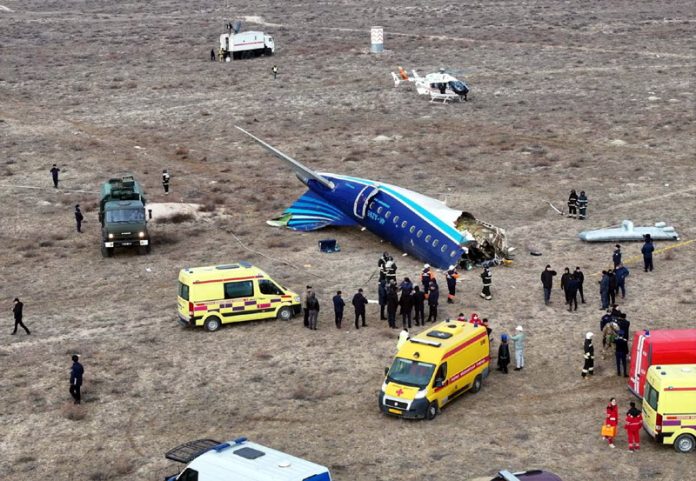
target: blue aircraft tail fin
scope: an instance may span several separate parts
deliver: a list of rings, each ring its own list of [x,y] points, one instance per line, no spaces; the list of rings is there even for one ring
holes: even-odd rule
[[[358,224],[354,220],[344,214],[338,209],[329,203],[324,199],[310,190],[297,199],[290,207],[286,209],[280,217],[267,221],[268,225],[287,227],[294,230],[303,231],[310,231],[319,229],[328,226],[352,226]]]

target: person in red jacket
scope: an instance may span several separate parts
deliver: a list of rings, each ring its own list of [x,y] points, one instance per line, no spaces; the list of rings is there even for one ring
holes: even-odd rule
[[[640,449],[640,432],[642,425],[642,420],[643,422],[641,411],[637,409],[634,402],[630,402],[630,408],[627,413],[624,427],[627,431],[628,443],[628,449],[632,452]]]
[[[611,398],[609,403],[606,408],[606,417],[604,423],[605,425],[614,426],[614,436],[611,437],[605,436],[605,438],[608,442],[610,448],[615,448],[614,441],[615,436],[616,432],[616,428],[618,424],[618,406],[615,398]]]

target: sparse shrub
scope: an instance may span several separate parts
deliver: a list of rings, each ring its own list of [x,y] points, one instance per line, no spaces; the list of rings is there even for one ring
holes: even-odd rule
[[[268,360],[272,359],[273,355],[270,353],[266,351],[256,351],[253,355],[255,359],[260,360]]]
[[[175,151],[175,154],[183,159],[187,159],[190,152],[188,148],[184,146],[178,146]]]
[[[39,247],[51,247],[54,245],[53,241],[49,240],[44,240],[39,242]]]
[[[198,207],[198,211],[203,212],[214,212],[217,208],[217,207],[214,202],[207,202],[203,203]]]
[[[179,212],[173,214],[169,216],[162,217],[157,219],[157,223],[168,223],[179,224],[191,221],[195,219],[195,217],[192,213],[184,212]]]
[[[87,413],[85,408],[81,405],[73,404],[67,404],[61,409],[61,413],[64,418],[75,421],[81,420],[85,418]]]
[[[114,473],[120,476],[131,474],[135,469],[135,464],[130,460],[122,456],[121,456],[116,459],[114,463],[113,468]]]
[[[27,463],[31,462],[36,461],[36,458],[32,456],[28,455],[26,455],[19,457],[15,462],[19,464],[20,463]]]
[[[176,233],[166,232],[162,232],[153,237],[153,245],[160,245],[175,244],[179,242],[179,237]]]
[[[673,252],[673,250],[670,250],[665,253],[664,259],[668,261],[674,260],[675,256]]]

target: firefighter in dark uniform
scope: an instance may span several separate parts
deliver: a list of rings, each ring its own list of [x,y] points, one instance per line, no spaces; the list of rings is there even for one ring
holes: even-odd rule
[[[491,292],[492,276],[488,268],[484,268],[484,270],[480,277],[481,277],[483,284],[482,290],[480,296],[486,300],[492,300]]]
[[[170,175],[167,170],[168,169],[164,169],[162,175],[162,183],[165,195],[168,195],[169,191],[170,179]]]
[[[430,288],[430,282],[434,277],[431,271],[430,264],[425,264],[421,274],[421,283],[423,287],[423,292],[425,296],[425,299],[427,299],[429,294]]]
[[[594,348],[592,342],[593,332],[588,332],[585,339],[584,344],[584,365],[582,371],[582,377],[586,379],[588,375],[592,376],[594,373]]]
[[[615,249],[612,256],[612,260],[614,265],[614,269],[616,269],[621,263],[622,265],[622,256],[621,249],[619,244],[615,244]]]
[[[278,68],[276,65],[273,65],[272,70],[274,81],[277,78]]]
[[[584,275],[579,266],[576,266],[575,272],[573,273],[573,277],[578,280],[578,291],[580,295],[581,301],[581,303],[585,303],[584,295],[583,291]]]
[[[578,214],[578,219],[582,220],[586,219],[587,215],[587,211],[588,201],[585,191],[581,191],[579,196],[577,200]]]
[[[456,285],[459,275],[454,265],[450,265],[449,269],[446,273],[446,279],[448,291],[447,303],[451,304],[454,303],[455,296],[456,292]]]
[[[387,286],[396,285],[396,276],[397,268],[396,264],[391,256],[390,256],[388,260],[385,264]]]
[[[567,203],[568,207],[568,217],[575,218],[577,214],[578,197],[575,190],[571,190]]]
[[[386,270],[385,266],[390,257],[388,253],[389,252],[383,252],[382,256],[378,261],[379,277],[379,281],[382,282],[386,280]]]

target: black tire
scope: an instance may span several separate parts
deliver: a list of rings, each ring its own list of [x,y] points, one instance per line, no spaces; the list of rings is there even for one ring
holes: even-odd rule
[[[138,246],[138,255],[144,255],[149,254],[150,250],[150,246],[149,245],[147,246]]]
[[[216,331],[221,327],[222,323],[220,318],[216,316],[211,316],[206,319],[204,323],[204,327],[207,331],[211,332],[215,332]]]
[[[435,419],[435,418],[439,412],[438,406],[436,401],[433,401],[433,402],[429,404],[426,410],[426,418],[427,420],[431,420]]]
[[[290,307],[284,306],[286,307],[281,307],[278,311],[277,316],[277,320],[288,321],[293,317],[292,309]]]
[[[675,439],[674,446],[675,450],[680,453],[688,453],[696,449],[696,438],[689,434],[681,434]]]
[[[113,247],[111,248],[103,247],[102,245],[101,250],[102,257],[107,258],[112,257],[114,248]]]
[[[473,393],[478,393],[480,390],[482,386],[482,377],[479,373],[474,380],[474,381],[470,390]]]
[[[264,50],[264,55],[267,56],[272,56],[273,54],[273,52],[271,48],[266,47]]]

